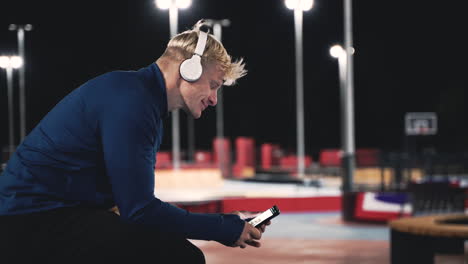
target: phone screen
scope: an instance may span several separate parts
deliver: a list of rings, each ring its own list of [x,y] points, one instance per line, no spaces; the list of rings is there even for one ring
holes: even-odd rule
[[[261,214],[254,218],[249,221],[249,223],[255,227],[256,227],[267,221],[280,214],[280,212],[276,205],[271,208],[265,211]]]

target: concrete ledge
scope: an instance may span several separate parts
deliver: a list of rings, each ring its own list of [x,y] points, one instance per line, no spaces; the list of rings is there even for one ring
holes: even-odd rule
[[[468,225],[460,224],[454,224],[444,223],[445,221],[460,220],[464,220],[468,219],[468,215],[462,214],[451,214],[447,215],[437,215],[414,217],[406,217],[391,221],[389,224],[391,228],[400,232],[405,232],[417,235],[421,235],[439,237],[451,237],[468,238]]]
[[[435,264],[436,256],[445,255],[462,257],[464,254],[464,245],[465,241],[468,237],[468,225],[463,223],[468,219],[468,215],[460,214],[449,214],[445,215],[434,215],[428,216],[410,217],[394,220],[389,223],[391,235],[391,264],[412,264],[416,263],[427,264]],[[446,221],[460,221],[460,224],[450,223],[446,223]]]

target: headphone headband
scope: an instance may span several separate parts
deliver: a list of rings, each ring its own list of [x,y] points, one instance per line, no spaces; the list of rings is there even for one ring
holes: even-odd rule
[[[195,54],[201,57],[202,56],[205,49],[206,44],[208,35],[207,33],[203,31],[199,31],[199,34],[197,44],[194,53]]]

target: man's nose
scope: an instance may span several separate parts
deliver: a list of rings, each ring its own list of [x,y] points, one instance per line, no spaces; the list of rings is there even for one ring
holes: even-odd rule
[[[209,101],[209,105],[212,106],[216,106],[217,102],[217,90],[214,90],[211,94],[209,98],[208,97]]]

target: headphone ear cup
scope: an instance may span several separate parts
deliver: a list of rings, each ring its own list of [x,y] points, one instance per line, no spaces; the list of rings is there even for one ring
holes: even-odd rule
[[[185,80],[189,82],[194,82],[198,80],[201,76],[203,72],[203,68],[201,64],[201,60],[199,56],[198,55],[191,56],[193,57],[182,62],[179,69],[181,77]]]

